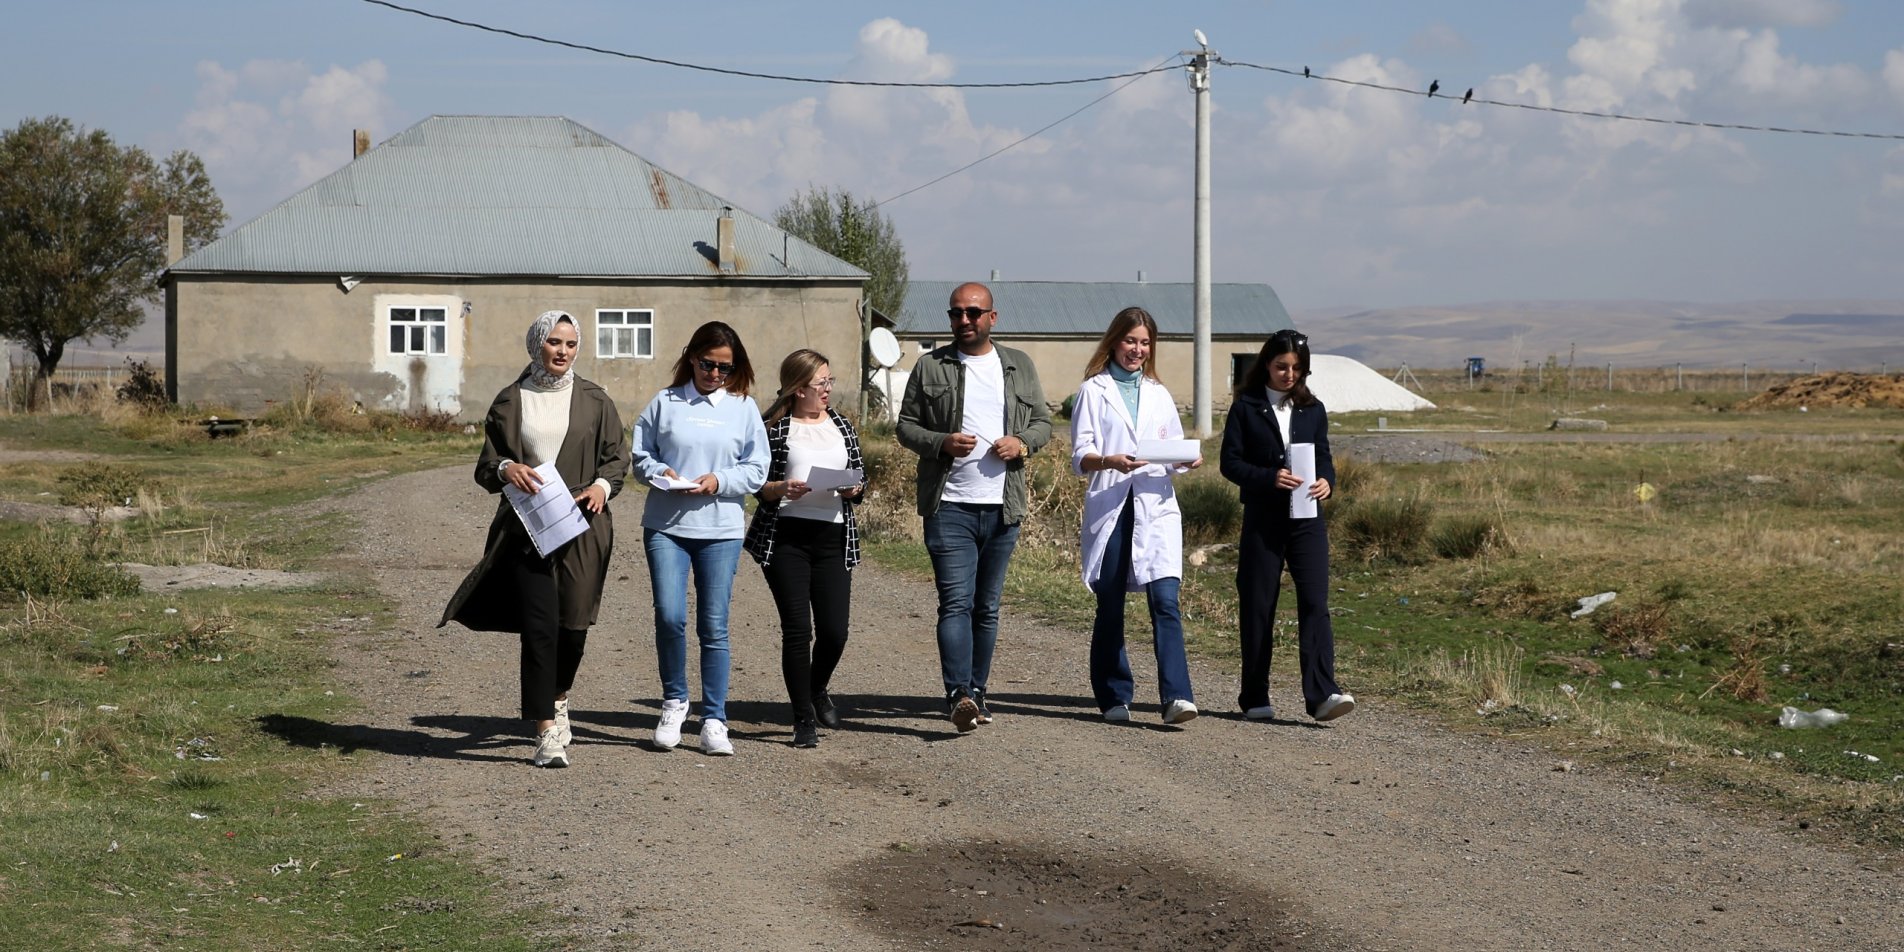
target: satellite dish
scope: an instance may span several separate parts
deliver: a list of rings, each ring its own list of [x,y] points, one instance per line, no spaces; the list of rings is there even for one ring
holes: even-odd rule
[[[901,350],[898,340],[892,332],[885,328],[875,328],[870,331],[868,341],[869,351],[874,363],[881,368],[888,368],[897,364],[901,357]]]

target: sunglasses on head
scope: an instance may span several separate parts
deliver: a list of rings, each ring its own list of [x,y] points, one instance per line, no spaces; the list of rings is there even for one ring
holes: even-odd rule
[[[989,313],[991,309],[972,306],[966,307],[950,307],[947,311],[948,317],[955,321],[963,317],[975,321]]]
[[[724,376],[731,376],[736,369],[736,365],[728,362],[717,362],[707,358],[700,358],[695,361],[696,366],[703,372],[711,374],[718,373]]]
[[[1286,329],[1274,332],[1269,339],[1274,340],[1282,339],[1290,341],[1296,346],[1307,346],[1308,342],[1307,337],[1294,330]]]

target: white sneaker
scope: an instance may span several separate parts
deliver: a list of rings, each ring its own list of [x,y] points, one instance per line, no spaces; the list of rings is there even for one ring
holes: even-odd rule
[[[1169,702],[1163,709],[1162,718],[1165,724],[1181,724],[1194,719],[1198,716],[1199,712],[1194,703],[1186,699],[1176,699]]]
[[[557,729],[552,727],[543,731],[538,735],[536,749],[531,760],[532,765],[539,767],[566,768],[569,764],[566,752],[561,743]]]
[[[1331,694],[1317,709],[1313,719],[1319,722],[1329,721],[1340,717],[1353,711],[1356,705],[1356,701],[1352,695],[1344,693]]]
[[[671,750],[680,743],[682,728],[688,713],[688,703],[684,700],[664,700],[661,708],[659,720],[654,733],[653,741],[656,747],[665,750]]]
[[[567,699],[558,699],[554,705],[554,726],[559,735],[559,743],[565,748],[571,745],[573,740],[569,716],[569,703]]]
[[[1130,713],[1127,705],[1120,704],[1108,709],[1103,712],[1103,717],[1107,722],[1120,723],[1130,721]]]
[[[1249,708],[1244,711],[1244,718],[1251,720],[1271,720],[1275,716],[1273,705],[1267,704],[1261,706]]]
[[[727,728],[723,720],[704,718],[701,725],[700,736],[701,748],[705,754],[715,756],[729,756],[735,752],[729,737]]]

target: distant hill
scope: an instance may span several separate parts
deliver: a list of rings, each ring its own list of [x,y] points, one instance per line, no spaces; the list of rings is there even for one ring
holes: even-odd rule
[[[1491,369],[1507,370],[1521,361],[1537,364],[1553,353],[1564,364],[1572,341],[1577,366],[1655,367],[1683,362],[1687,369],[1736,368],[1742,360],[1759,369],[1800,370],[1816,361],[1820,369],[1874,371],[1887,362],[1892,371],[1904,370],[1904,300],[1856,301],[1797,300],[1710,304],[1648,301],[1511,301],[1379,309],[1323,308],[1295,312],[1296,325],[1315,338],[1315,350],[1350,357],[1374,367],[1455,368],[1471,355],[1483,356]],[[147,320],[122,346],[75,344],[69,351],[69,364],[120,364],[126,354],[163,361],[163,311],[154,307]]]
[[[1539,363],[1553,354],[1564,364],[1572,343],[1576,366],[1655,367],[1683,363],[1687,369],[1732,368],[1745,361],[1755,368],[1794,370],[1810,368],[1876,371],[1886,362],[1893,371],[1904,370],[1904,301],[1804,300],[1719,303],[1640,301],[1505,301],[1463,305],[1362,310],[1334,308],[1295,312],[1296,324],[1313,337],[1316,351],[1350,356],[1373,367],[1451,368],[1461,366],[1469,355],[1483,356],[1492,370]]]

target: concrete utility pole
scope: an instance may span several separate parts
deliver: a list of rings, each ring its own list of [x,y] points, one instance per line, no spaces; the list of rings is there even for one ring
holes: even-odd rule
[[[1212,417],[1210,211],[1210,161],[1209,102],[1210,66],[1221,58],[1210,49],[1202,32],[1198,30],[1193,32],[1200,49],[1183,51],[1190,59],[1187,76],[1195,98],[1195,166],[1193,266],[1194,270],[1194,340],[1193,349],[1195,430],[1197,438],[1204,439],[1213,435]]]

